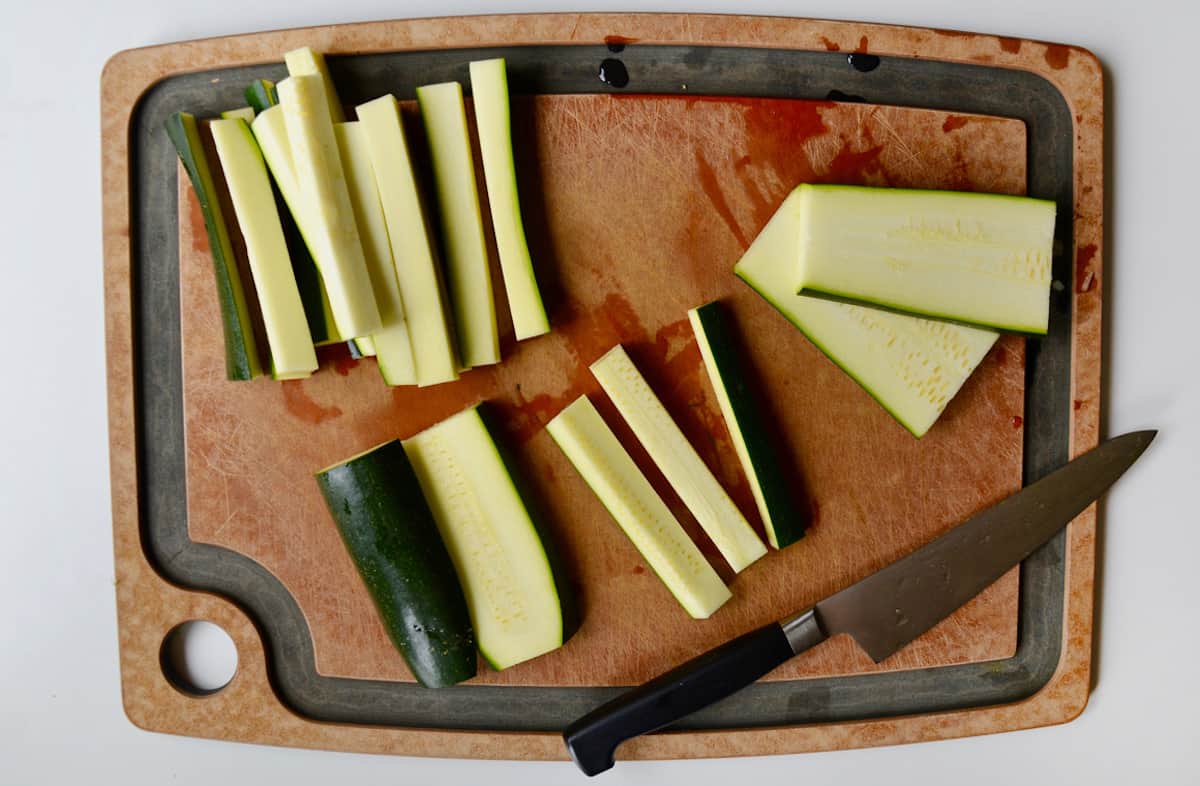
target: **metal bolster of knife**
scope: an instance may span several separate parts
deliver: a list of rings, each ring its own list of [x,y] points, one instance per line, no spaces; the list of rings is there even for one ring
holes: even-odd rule
[[[828,634],[822,629],[814,607],[781,621],[780,625],[794,654],[798,654],[815,646],[828,638]]]

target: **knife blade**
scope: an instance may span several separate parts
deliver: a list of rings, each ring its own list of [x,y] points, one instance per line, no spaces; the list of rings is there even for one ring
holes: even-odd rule
[[[703,654],[597,708],[568,726],[563,735],[569,754],[584,773],[592,776],[613,767],[616,746],[632,737],[658,730],[747,686],[787,660],[838,634],[849,634],[877,663],[888,657],[946,617],[1031,554],[1104,493],[1146,449],[1157,432],[1140,430],[1109,440],[890,565],[789,618],[757,629]]]

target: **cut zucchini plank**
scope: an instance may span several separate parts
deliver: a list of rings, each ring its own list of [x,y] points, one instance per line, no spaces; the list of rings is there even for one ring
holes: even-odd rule
[[[307,237],[315,236],[317,252],[315,256],[340,335],[350,337],[368,335],[382,327],[374,296],[327,105],[324,98],[321,77],[316,74],[288,77],[277,86],[291,150],[296,184],[303,206],[299,219]]]
[[[666,410],[620,344],[591,365],[593,374],[668,481],[735,572],[739,572],[765,554],[766,548]]]
[[[239,117],[213,121],[210,126],[216,148],[245,245],[270,351],[272,374],[277,379],[291,379],[307,376],[318,368],[317,359],[294,274],[267,169],[255,140],[245,120]]]
[[[303,197],[296,184],[291,152],[282,108],[273,103],[262,109],[251,124],[252,131],[286,207],[281,213],[292,259],[294,272],[304,305],[307,319],[315,344],[336,343],[342,340],[334,321],[328,298],[315,261],[316,253],[315,238],[304,234]],[[264,100],[274,100],[274,85],[268,91],[264,90],[259,96]],[[254,88],[253,84],[247,91],[247,97]]]
[[[319,472],[315,477],[346,547],[369,592],[386,630],[418,681],[426,687],[447,687],[476,675],[476,644],[464,595],[450,557],[404,449],[399,441],[392,441]]]
[[[500,355],[495,308],[472,153],[461,87],[456,81],[419,87],[416,92],[430,148],[439,206],[449,296],[454,316],[460,357],[464,368],[499,363]]]
[[[502,275],[512,317],[516,338],[520,340],[548,333],[550,326],[536,279],[521,216],[513,152],[508,84],[505,59],[499,59],[471,62],[469,66],[476,122],[479,138],[486,186]]]
[[[274,83],[268,80],[259,79],[251,83],[244,91],[244,97],[251,108],[257,113],[263,112],[269,108],[278,104],[278,98]]]
[[[220,113],[220,119],[241,119],[250,122],[254,119],[255,111],[252,107],[246,106],[224,111]]]
[[[346,118],[328,69],[323,54],[315,51],[308,46],[285,53],[284,58],[290,76],[319,76],[321,80],[321,92],[327,105],[331,121],[335,123],[344,122]]]
[[[581,396],[547,424],[546,429],[644,558],[690,616],[699,619],[708,618],[731,597],[731,593],[653,488],[586,396]]]
[[[352,203],[382,323],[381,329],[371,336],[357,339],[360,349],[369,349],[377,358],[381,374],[388,385],[417,384],[412,348],[397,279],[387,228],[363,129],[358,121],[335,124],[335,130]]]
[[[218,199],[209,162],[204,149],[196,119],[191,114],[180,112],[170,116],[165,125],[167,133],[177,151],[192,184],[203,216],[212,256],[224,337],[226,375],[229,380],[249,380],[261,373],[259,357],[244,291],[230,239],[225,217]]]
[[[998,329],[1045,335],[1048,323],[1055,202],[1024,197],[973,193],[803,184],[797,188],[800,214],[797,292],[823,295],[925,316]]]
[[[391,94],[356,107],[359,121],[364,132],[388,232],[407,326],[412,347],[417,384],[430,385],[457,379],[459,366],[455,342],[447,311],[445,293],[416,182],[396,100]]]
[[[995,332],[795,294],[796,264],[799,240],[800,202],[797,190],[787,198],[733,270],[739,276],[808,337],[828,357],[854,379],[902,425],[918,438],[926,433],[999,337]]]
[[[464,588],[481,654],[497,669],[503,669],[555,649],[564,643],[564,608],[543,543],[503,459],[476,407],[463,411],[403,442]]]
[[[800,508],[787,480],[761,412],[750,391],[746,366],[729,325],[727,314],[719,302],[712,302],[688,312],[704,363],[744,472],[749,482],[770,543],[774,548],[783,548],[802,538],[806,527],[806,515]]]

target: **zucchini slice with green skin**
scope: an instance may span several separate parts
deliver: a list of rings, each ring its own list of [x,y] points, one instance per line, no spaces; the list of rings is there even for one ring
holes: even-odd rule
[[[451,560],[401,442],[393,440],[314,475],[344,543],[371,596],[385,629],[420,684],[432,688],[449,686],[475,676],[477,667],[476,644],[464,595]]]
[[[272,374],[275,379],[293,379],[308,376],[319,367],[292,266],[268,172],[258,147],[245,120],[239,117],[213,121],[210,127],[238,222],[245,244],[270,351]]]
[[[739,572],[767,553],[765,546],[674,421],[620,344],[591,365],[592,373],[677,494],[735,572]]]
[[[708,618],[733,595],[667,507],[586,396],[581,396],[547,424],[546,429],[639,552],[689,615],[697,619]]]
[[[403,442],[463,586],[481,654],[498,671],[560,647],[571,630],[571,598],[561,595],[547,549],[504,457],[477,408],[473,406]]]
[[[735,274],[747,283],[853,379],[916,438],[926,433],[993,345],[999,334],[990,331],[796,294],[800,214],[799,190],[791,193],[734,268]]]
[[[282,108],[274,104],[262,109],[251,124],[251,128],[285,206],[280,212],[293,263],[293,267],[311,333],[316,345],[341,342],[342,338],[337,330],[324,286],[316,264],[314,239],[304,235],[302,219],[303,196],[296,185],[291,155]],[[273,88],[263,96],[274,96]]]
[[[521,216],[513,151],[508,84],[505,59],[498,59],[471,62],[469,67],[476,122],[479,138],[486,187],[502,275],[512,317],[516,338],[520,340],[544,334],[550,330],[547,314],[537,283]]]
[[[296,186],[302,197],[303,208],[299,219],[306,236],[315,236],[318,252],[315,256],[339,332],[348,337],[368,335],[380,328],[381,323],[337,146],[333,125],[324,96],[322,78],[318,75],[291,76],[277,86],[290,145]]]
[[[249,106],[223,111],[220,115],[221,119],[241,119],[247,122],[251,122],[255,115],[255,110]]]
[[[363,130],[383,211],[405,317],[412,348],[417,384],[423,386],[450,381],[458,378],[459,360],[442,275],[431,239],[396,100],[389,94],[356,107],[359,122]]]
[[[800,214],[797,291],[971,325],[1032,334],[1045,335],[1048,325],[1052,253],[1056,206],[1052,201],[1016,196],[942,191],[803,184],[797,188]]]
[[[268,80],[259,79],[251,83],[244,91],[244,96],[249,106],[254,110],[256,114],[278,104],[278,97],[274,83]]]
[[[802,538],[806,528],[806,515],[800,508],[784,474],[761,412],[750,390],[746,365],[728,322],[728,316],[720,303],[714,301],[688,312],[702,357],[741,465],[750,485],[770,543],[775,548],[783,548]]]
[[[385,382],[390,385],[417,384],[412,347],[393,260],[391,246],[364,130],[358,121],[335,124],[335,130],[355,214],[382,323],[382,328],[371,336],[355,340],[362,349],[371,349],[370,354],[377,357],[378,367]]]
[[[430,148],[437,193],[449,296],[454,317],[462,366],[471,367],[494,364],[501,360],[496,315],[473,158],[461,86],[458,81],[418,87],[416,93]]]
[[[224,337],[226,375],[229,380],[246,381],[262,373],[249,312],[225,217],[218,199],[212,174],[195,116],[179,111],[168,118],[165,127],[191,181],[201,209],[211,249]]]

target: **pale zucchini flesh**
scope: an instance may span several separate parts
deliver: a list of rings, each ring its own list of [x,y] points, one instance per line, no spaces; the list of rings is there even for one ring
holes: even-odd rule
[[[496,669],[503,669],[558,648],[564,641],[563,609],[547,554],[531,517],[478,410],[471,407],[403,442],[463,587],[481,653]]]
[[[392,255],[391,245],[364,130],[359,122],[347,122],[334,125],[345,173],[382,324],[380,330],[368,337],[361,337],[355,340],[363,354],[376,355],[384,381],[391,385],[416,384],[416,376],[413,353]]]
[[[273,376],[292,378],[309,374],[318,368],[317,360],[294,273],[268,172],[258,147],[245,120],[240,118],[215,120],[210,127],[245,245],[270,351]]]
[[[621,345],[617,346],[591,365],[592,373],[682,501],[734,571],[739,572],[764,555],[767,549],[654,393]]]
[[[346,118],[326,63],[323,54],[308,47],[303,47],[285,53],[284,58],[290,76],[312,75],[319,76],[321,80],[321,92],[327,105],[331,121],[335,123],[344,122]]]
[[[430,237],[400,117],[398,104],[393,96],[386,95],[356,108],[365,137],[385,219],[406,322],[412,346],[417,384],[432,385],[457,379],[459,364],[441,274]]]
[[[974,193],[804,184],[797,188],[800,212],[797,291],[881,306],[912,314],[1025,333],[1046,334],[1048,323],[1055,202],[1024,197]]]
[[[297,190],[303,195],[303,221],[308,222],[305,233],[315,235],[318,252],[316,258],[339,332],[348,337],[367,335],[379,329],[381,324],[340,158],[332,121],[325,99],[320,75],[299,75],[283,80],[277,87],[290,145]]]
[[[639,552],[689,615],[698,619],[708,618],[731,597],[731,593],[642,473],[587,397],[583,395],[547,423],[546,429]]]
[[[785,475],[762,412],[750,393],[747,366],[740,358],[742,348],[735,345],[727,314],[719,301],[689,310],[688,314],[704,364],[745,476],[750,486],[770,544],[777,549],[788,546],[803,537],[807,521],[807,514],[800,509],[792,484]]]
[[[220,119],[240,119],[244,120],[248,123],[254,119],[255,111],[251,106],[246,106],[220,112]]]
[[[513,151],[508,84],[505,59],[470,62],[469,70],[486,187],[503,280],[512,317],[516,339],[520,340],[549,332],[550,328],[544,304],[538,287],[521,216]]]
[[[926,433],[999,337],[990,331],[796,294],[796,272],[801,206],[797,191],[787,198],[735,267],[734,272],[806,335],[813,344],[861,385],[878,403],[917,438]]]
[[[500,353],[495,308],[473,158],[461,86],[456,82],[417,87],[417,96],[430,148],[437,194],[449,297],[454,317],[460,357],[464,368],[499,363]]]

